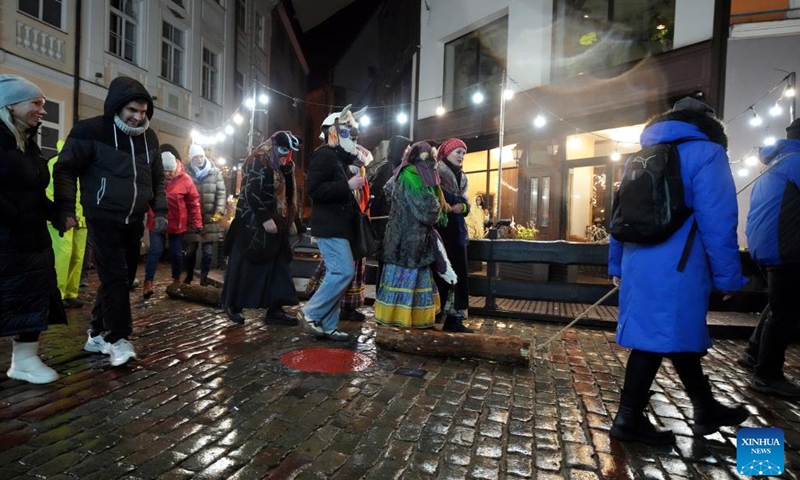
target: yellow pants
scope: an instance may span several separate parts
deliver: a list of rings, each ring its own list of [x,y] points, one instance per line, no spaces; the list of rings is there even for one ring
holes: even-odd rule
[[[58,286],[63,299],[72,298],[77,298],[78,294],[87,238],[88,229],[84,227],[77,227],[67,230],[62,238],[57,231],[48,225],[55,257],[55,264]]]

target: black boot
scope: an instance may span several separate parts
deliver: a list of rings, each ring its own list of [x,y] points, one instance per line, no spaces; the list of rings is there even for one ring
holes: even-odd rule
[[[619,409],[615,417],[613,425],[610,431],[610,436],[620,441],[627,442],[636,442],[648,445],[671,445],[675,443],[675,437],[672,431],[661,429],[652,424],[644,411],[649,395],[645,396],[645,403],[637,402],[640,405],[626,404],[625,396],[622,398]]]
[[[238,307],[230,306],[225,306],[224,310],[228,318],[234,323],[242,326],[245,322],[245,318],[242,314],[242,308]]]
[[[706,436],[717,432],[721,426],[733,426],[738,425],[745,421],[749,416],[749,412],[744,406],[740,405],[733,407],[726,406],[717,401],[713,396],[707,375],[703,385],[698,385],[697,389],[689,390],[687,387],[687,392],[692,402],[694,410],[694,420],[693,433],[696,435]]]
[[[448,314],[445,319],[442,331],[448,332],[459,333],[473,333],[473,330],[463,325],[463,318],[459,316],[453,315]]]

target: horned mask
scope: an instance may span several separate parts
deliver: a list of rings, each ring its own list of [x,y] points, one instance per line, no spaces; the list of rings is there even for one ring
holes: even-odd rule
[[[366,106],[355,112],[350,111],[351,105],[347,105],[341,112],[332,113],[322,122],[320,138],[324,140],[330,146],[335,146],[340,145],[346,152],[356,155],[356,148],[357,138],[359,134],[357,120],[364,115],[367,109]]]

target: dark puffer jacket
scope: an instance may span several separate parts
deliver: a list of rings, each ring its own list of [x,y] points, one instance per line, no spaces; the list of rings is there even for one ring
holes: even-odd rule
[[[119,77],[112,81],[104,106],[104,115],[77,122],[71,131],[53,169],[55,200],[58,209],[73,214],[76,196],[76,179],[80,177],[81,200],[87,220],[102,219],[128,224],[141,222],[150,205],[157,216],[167,214],[167,203],[164,185],[164,175],[158,140],[154,131],[148,128],[142,135],[128,136],[114,124],[114,117],[119,110],[133,100],[147,100],[147,117],[152,118],[153,108],[151,97],[140,83],[128,77]]]
[[[17,149],[15,136],[0,122],[0,336],[9,336],[29,332],[39,332],[47,329],[48,323],[67,323],[57,286],[54,256],[46,222],[53,219],[55,211],[53,203],[46,197],[45,191],[50,179],[47,163],[31,135],[27,141],[25,154]]]
[[[345,172],[345,167],[351,163],[354,157],[340,147],[323,146],[316,149],[311,157],[306,178],[306,185],[309,197],[313,200],[311,219],[311,234],[316,237],[325,238],[343,238],[349,240],[353,240],[355,234],[356,204],[348,184],[348,178]]]

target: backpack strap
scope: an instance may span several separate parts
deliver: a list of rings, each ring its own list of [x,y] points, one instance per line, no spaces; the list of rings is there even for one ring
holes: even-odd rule
[[[689,232],[686,243],[685,243],[679,263],[677,267],[677,272],[683,272],[687,263],[698,228],[696,220],[694,220]]]

